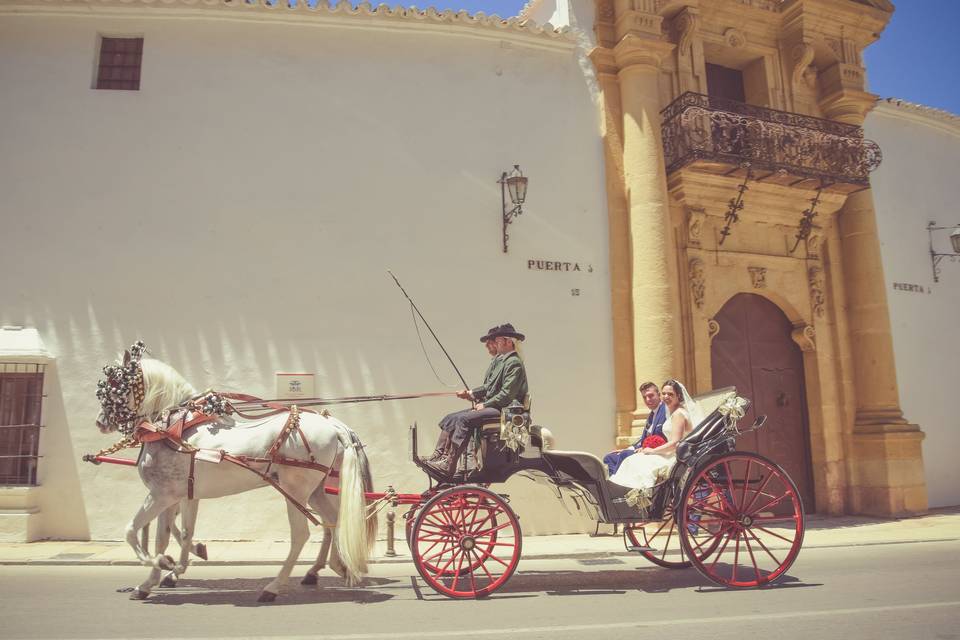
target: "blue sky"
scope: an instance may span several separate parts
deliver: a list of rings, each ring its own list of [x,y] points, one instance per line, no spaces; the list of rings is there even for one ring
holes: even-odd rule
[[[866,50],[865,57],[871,91],[883,97],[895,97],[960,114],[960,47],[958,29],[960,22],[960,0],[894,0],[896,11],[891,22],[879,41]],[[423,6],[435,5],[439,8],[464,9],[472,13],[482,11],[488,15],[495,13],[503,17],[516,15],[525,3],[521,0],[424,0]]]

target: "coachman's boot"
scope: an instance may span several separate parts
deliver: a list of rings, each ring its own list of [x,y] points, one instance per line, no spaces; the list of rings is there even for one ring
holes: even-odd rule
[[[450,441],[448,447],[438,460],[428,461],[426,464],[446,477],[452,478],[456,471],[460,456],[466,442],[459,446],[457,446]]]
[[[437,442],[436,449],[430,457],[425,461],[430,462],[434,462],[441,458],[450,446],[450,433],[442,429]]]

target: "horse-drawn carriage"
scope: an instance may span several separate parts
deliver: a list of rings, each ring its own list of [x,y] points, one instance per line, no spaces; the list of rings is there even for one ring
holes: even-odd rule
[[[520,409],[505,412],[502,422],[481,427],[472,450],[468,448],[452,483],[416,456],[417,429],[411,427],[413,461],[437,482],[407,513],[407,541],[419,574],[436,591],[452,598],[472,598],[488,595],[503,586],[515,571],[521,555],[522,535],[518,519],[507,499],[488,488],[520,473],[554,487],[560,499],[563,491],[591,511],[596,521],[623,526],[626,548],[662,567],[677,569],[693,566],[708,580],[726,587],[756,587],[772,583],[786,572],[800,551],[804,529],[804,512],[796,486],[783,469],[762,455],[734,450],[737,435],[763,426],[763,415],[744,431],[738,426],[747,404],[729,388],[708,395],[720,403],[677,447],[677,461],[666,478],[647,493],[610,482],[606,466],[591,453],[553,450],[546,430],[530,424],[529,414]]]
[[[363,510],[363,503],[406,505],[406,537],[417,570],[431,588],[451,598],[477,598],[492,594],[506,584],[520,563],[522,530],[507,497],[489,488],[521,473],[542,482],[591,511],[596,521],[623,526],[626,548],[665,568],[695,567],[708,580],[727,587],[766,586],[787,572],[801,548],[805,516],[797,488],[780,466],[758,454],[735,451],[736,436],[763,425],[762,415],[745,431],[739,427],[747,402],[728,389],[712,394],[716,408],[677,445],[675,463],[664,480],[648,491],[624,488],[610,481],[604,464],[590,453],[553,450],[548,430],[531,424],[529,412],[518,404],[504,411],[500,422],[480,427],[453,478],[444,476],[417,456],[417,425],[411,427],[412,459],[432,480],[423,493],[374,492],[362,445],[354,432],[328,414],[302,412],[296,407],[244,396],[208,392],[200,395],[169,366],[154,360],[139,361],[144,348],[139,342],[121,365],[106,368],[107,378],[98,392],[104,410],[97,422],[103,432],[121,428],[129,437],[86,460],[137,465],[150,494],[127,530],[127,539],[151,574],[132,596],[144,599],[160,581],[161,570],[183,572],[191,547],[197,501],[272,484],[287,499],[291,530],[291,552],[277,578],[261,591],[260,600],[273,600],[284,585],[307,537],[307,521],[325,524],[324,544],[304,583],[316,583],[316,572],[327,564],[354,583],[366,569],[366,555],[376,531],[375,508]],[[157,531],[169,531],[177,509],[183,508],[183,537],[179,564],[162,554],[167,542],[158,538],[157,554],[151,557],[137,539],[137,532],[155,517],[166,518]],[[265,412],[238,430],[233,421],[241,407]],[[124,446],[143,446],[137,461],[110,456]]]

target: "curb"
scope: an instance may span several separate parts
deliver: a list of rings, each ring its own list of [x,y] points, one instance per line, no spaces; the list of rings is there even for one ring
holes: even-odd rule
[[[0,560],[0,566],[142,566],[140,562],[132,560],[79,560],[27,559],[25,560]],[[804,545],[801,549],[824,549],[948,542],[959,542],[960,538],[938,538],[931,539],[893,540],[866,542],[840,543],[828,543]],[[546,553],[523,555],[522,560],[538,560],[567,559],[571,560],[634,557],[639,554],[626,551],[600,551],[563,554],[553,553]],[[190,562],[190,566],[282,566],[283,560],[199,560],[195,559]],[[378,558],[369,560],[368,564],[400,564],[413,563],[410,556],[399,556],[395,558]],[[311,566],[315,563],[310,560],[298,560],[294,566]]]

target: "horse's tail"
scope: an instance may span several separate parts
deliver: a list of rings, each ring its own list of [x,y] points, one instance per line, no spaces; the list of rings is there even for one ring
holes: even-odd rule
[[[344,449],[343,460],[340,471],[340,493],[338,521],[336,533],[339,552],[347,573],[346,579],[348,586],[356,585],[367,571],[367,557],[375,539],[376,527],[375,517],[371,535],[370,521],[366,519],[365,484],[369,483],[370,473],[366,457],[362,451],[360,441],[351,431],[341,436],[340,441]]]
[[[355,432],[350,431],[351,438],[355,445],[359,464],[363,480],[364,490],[367,492],[373,492],[373,488],[372,475],[369,460],[366,454],[365,449]],[[372,553],[376,542],[378,530],[378,520],[377,511],[374,511],[367,516],[366,524],[367,546],[367,552],[368,556]]]

